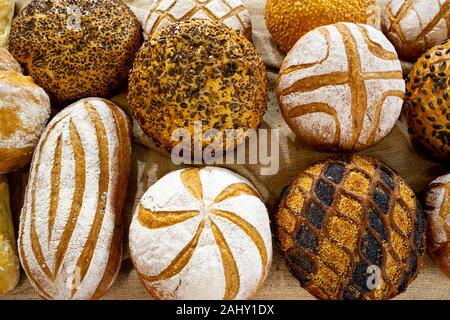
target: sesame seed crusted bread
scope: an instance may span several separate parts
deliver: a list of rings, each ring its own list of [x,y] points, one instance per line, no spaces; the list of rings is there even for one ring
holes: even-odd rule
[[[450,58],[450,41],[431,49],[422,56],[416,63],[413,69],[406,80],[406,89],[405,112],[407,117],[408,129],[413,143],[417,150],[422,151],[425,155],[433,157],[442,161],[447,164],[450,159],[450,101],[449,97],[450,93],[450,63],[448,62]]]
[[[450,32],[448,25],[450,18],[450,0],[391,0],[384,9],[381,20],[383,31],[396,48],[400,57],[414,61],[432,47],[439,44],[448,39]]]
[[[128,100],[135,118],[144,131],[160,146],[170,152],[178,142],[171,139],[173,133],[178,129],[186,129],[193,138],[195,122],[201,122],[203,134],[210,129],[217,129],[219,133],[203,139],[203,148],[214,141],[222,141],[222,136],[227,129],[240,129],[241,133],[237,134],[234,142],[240,143],[246,136],[248,128],[255,129],[259,127],[267,107],[267,80],[265,66],[252,44],[244,37],[222,23],[210,20],[193,19],[167,25],[161,29],[151,38],[147,39],[138,53],[130,75]],[[233,147],[224,142],[224,150]]]
[[[14,71],[0,71],[0,174],[8,173],[26,166],[31,160],[33,152],[41,134],[44,130],[50,115],[50,101],[48,96],[43,89],[36,85],[31,77],[27,77]]]
[[[31,284],[44,299],[78,300],[99,299],[108,291],[116,279],[122,259],[122,234],[123,220],[122,213],[126,192],[131,163],[131,130],[128,118],[122,110],[111,102],[98,98],[87,98],[70,105],[55,116],[45,130],[36,149],[32,164],[21,215],[18,246],[21,263]]]
[[[358,151],[375,144],[388,134],[394,126],[401,112],[405,87],[400,62],[393,46],[380,31],[370,26],[350,23],[340,23],[318,28],[308,33],[299,40],[286,57],[278,75],[276,87],[278,100],[284,119],[298,138],[317,148],[335,151]]]
[[[106,97],[114,92],[120,86],[127,76],[136,52],[140,46],[142,37],[140,24],[135,16],[125,3],[120,0],[32,0],[18,15],[14,20],[12,27],[9,47],[12,54],[23,67],[25,74],[32,76],[36,83],[45,89],[50,96],[53,104],[64,106],[81,98],[93,96]]]
[[[297,277],[303,287],[316,297],[322,299],[389,299],[404,291],[415,278],[422,263],[425,250],[425,234],[426,224],[424,215],[412,190],[395,172],[375,159],[357,155],[340,157],[319,162],[301,173],[291,185],[282,200],[275,218],[279,242],[289,268],[292,274]]]
[[[250,16],[244,4],[239,0],[156,0],[153,4],[143,24],[144,36],[152,36],[154,32],[168,23],[191,19],[209,19],[222,22],[226,25],[238,31],[242,35],[251,41],[252,33],[252,29]]]
[[[0,48],[0,71],[14,71],[19,73],[23,73],[21,67],[17,61],[13,58],[9,51],[4,48]]]
[[[257,191],[249,181],[229,170],[215,167],[191,168],[171,172],[152,185],[142,197],[134,214],[130,228],[130,249],[133,262],[141,279],[153,297],[160,299],[212,299],[217,300],[248,299],[254,296],[261,287],[269,271],[272,259],[272,246],[268,212]]]
[[[447,174],[438,178],[431,183],[425,195],[425,211],[428,223],[427,234],[427,247],[428,251],[443,272],[450,278],[450,174]]]
[[[320,26],[341,22],[366,23],[372,25],[377,25],[377,9],[375,0],[323,0],[319,1],[303,0],[267,0],[265,12],[265,19],[266,25],[272,36],[275,42],[283,52],[287,53],[302,36],[308,32]]]

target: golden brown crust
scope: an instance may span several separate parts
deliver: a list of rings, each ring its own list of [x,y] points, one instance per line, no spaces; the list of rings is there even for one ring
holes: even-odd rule
[[[419,205],[412,191],[395,172],[372,158],[355,155],[325,160],[307,169],[295,180],[283,198],[275,218],[279,242],[290,270],[299,280],[302,286],[319,299],[389,299],[401,292],[414,280],[422,263],[425,249],[425,221]],[[368,287],[370,273],[367,272],[371,266],[378,267],[380,271],[380,286],[374,290]]]
[[[23,67],[26,74],[31,75],[35,81],[47,91],[55,104],[63,105],[81,98],[94,96],[105,97],[114,92],[126,78],[135,54],[141,43],[141,28],[137,18],[122,0],[77,0],[34,0],[22,10],[13,22],[10,41],[10,51]]]
[[[410,74],[406,80],[406,91],[405,110],[407,118],[408,128],[413,143],[417,149],[444,162],[450,161],[450,111],[449,102],[450,90],[449,86],[450,64],[448,61],[450,58],[450,41],[431,49],[418,60]]]
[[[6,49],[0,47],[0,71],[15,71],[22,74],[22,70],[20,65]]]
[[[201,120],[203,133],[210,129],[218,129],[223,135],[226,129],[241,129],[242,133],[236,139],[237,143],[242,141],[248,129],[258,129],[267,106],[267,81],[265,68],[260,57],[250,42],[231,29],[214,21],[194,19],[165,26],[144,43],[137,56],[130,77],[128,99],[134,116],[144,131],[152,137],[155,142],[169,152],[178,142],[171,140],[172,133],[178,129],[187,129],[192,137],[194,133],[194,122]],[[203,147],[216,140],[213,136],[208,139],[203,139]]]

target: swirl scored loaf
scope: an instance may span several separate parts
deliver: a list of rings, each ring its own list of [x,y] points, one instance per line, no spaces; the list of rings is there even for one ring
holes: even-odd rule
[[[169,173],[149,188],[142,198],[137,208],[130,227],[130,249],[132,259],[141,279],[153,297],[161,299],[247,299],[253,297],[261,287],[268,273],[272,258],[272,248],[268,212],[258,193],[248,181],[229,170],[213,167],[182,169]]]
[[[18,15],[14,20],[12,27],[9,47],[10,51],[24,69],[25,74],[32,76],[36,83],[45,89],[50,96],[53,104],[63,106],[78,99],[92,96],[105,97],[115,92],[126,78],[130,69],[136,52],[140,46],[142,37],[140,23],[127,5],[120,0],[32,0]]]
[[[19,252],[22,265],[31,283],[42,297],[48,299],[98,299],[106,293],[113,283],[118,273],[122,257],[122,210],[125,198],[131,158],[130,123],[125,113],[111,102],[97,98],[87,98],[79,101],[63,110],[50,122],[37,147],[32,165],[21,216],[19,236]]]
[[[50,102],[49,98],[43,89],[37,86],[30,77],[26,77],[14,71],[0,71],[0,174],[7,173],[22,168],[30,162],[35,148],[50,116]]]
[[[209,19],[222,22],[229,27],[234,29],[251,41],[252,33],[252,28],[250,16],[244,4],[239,0],[158,0],[154,2],[143,23],[144,36],[151,36],[159,29],[168,23],[191,19]]]
[[[307,169],[292,183],[281,203],[275,219],[279,242],[290,270],[299,280],[301,285],[319,299],[389,299],[404,291],[417,275],[425,253],[425,217],[413,192],[397,174],[376,160],[357,155],[325,160]]]
[[[317,28],[300,39],[286,57],[282,65],[277,81],[277,96],[283,116],[290,127],[300,139],[316,147],[327,150],[358,151],[376,143],[389,133],[395,124],[401,112],[405,87],[400,63],[393,47],[381,32],[370,26],[347,23],[338,24]]]
[[[382,16],[382,27],[385,34],[392,42],[396,48],[400,57],[414,61],[429,49],[434,46],[448,39],[450,32],[448,26],[448,22],[450,18],[450,1],[446,0],[391,0],[386,7]]]
[[[425,196],[425,211],[427,215],[428,227],[427,237],[428,251],[435,261],[446,275],[450,278],[450,174],[447,174],[433,181],[430,185]]]

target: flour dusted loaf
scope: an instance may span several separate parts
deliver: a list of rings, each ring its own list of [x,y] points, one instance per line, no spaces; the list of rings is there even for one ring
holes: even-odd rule
[[[265,67],[260,56],[249,41],[234,30],[216,21],[211,20],[193,19],[166,25],[145,41],[138,53],[130,75],[128,100],[134,117],[145,132],[154,140],[157,145],[170,152],[179,143],[178,139],[172,139],[174,133],[189,133],[191,140],[202,140],[201,147],[204,149],[213,143],[223,143],[223,150],[231,149],[244,140],[249,130],[259,128],[267,106],[267,79]],[[234,139],[230,145],[224,138],[227,129],[236,129]],[[215,128],[215,134],[205,136]],[[191,151],[196,151],[192,142]],[[197,131],[204,137],[199,137]]]
[[[386,166],[372,158],[355,155],[322,161],[304,171],[291,185],[281,203],[275,218],[279,242],[290,270],[299,280],[301,285],[317,298],[324,299],[389,299],[404,291],[417,275],[424,256],[426,221],[420,206],[413,192],[403,179]]]
[[[425,195],[425,210],[428,224],[427,233],[427,247],[428,251],[438,265],[446,275],[450,278],[450,174],[448,174],[438,178],[431,183]]]
[[[127,188],[131,154],[130,137],[130,123],[124,112],[111,102],[97,98],[87,98],[79,101],[63,110],[53,118],[43,134],[35,152],[30,174],[20,221],[19,252],[22,265],[32,285],[44,299],[98,299],[106,293],[113,283],[118,273],[122,256],[122,210]]]
[[[22,66],[26,74],[32,76],[36,83],[45,89],[50,96],[53,104],[63,106],[78,99],[92,96],[105,97],[115,92],[126,78],[136,52],[140,46],[142,37],[140,23],[127,5],[120,0],[34,0],[17,15],[13,22],[9,46],[10,51]]]
[[[234,29],[251,41],[252,33],[252,27],[249,13],[244,4],[239,0],[155,0],[143,23],[144,36],[148,37],[151,36],[160,28],[169,23],[190,19],[209,19],[222,22],[229,27]]]
[[[384,10],[382,17],[382,27],[384,32],[394,45],[400,57],[414,61],[429,49],[439,44],[448,39],[450,32],[448,25],[450,18],[450,2],[446,0],[391,0]]]
[[[337,151],[357,151],[375,144],[389,133],[395,124],[401,111],[405,89],[405,84],[403,80],[401,66],[394,48],[381,32],[370,26],[347,23],[338,24],[320,27],[310,32],[300,39],[285,58],[277,80],[277,96],[283,116],[290,127],[300,139],[318,148]]]
[[[292,48],[299,38],[317,27],[344,21],[346,22],[363,23],[376,25],[378,20],[377,9],[375,0],[323,0],[319,1],[305,0],[267,0],[265,11],[265,19],[266,25],[276,43],[281,50],[286,53]]]
[[[22,73],[22,69],[18,63],[12,56],[9,52],[9,51],[4,48],[0,47],[0,71],[15,71],[19,73]]]
[[[8,293],[14,289],[18,283],[20,274],[19,265],[19,260],[17,254],[16,242],[14,233],[14,229],[11,215],[8,183],[6,175],[0,175],[0,252],[0,294]]]
[[[9,36],[14,12],[15,5],[14,0],[0,0],[0,48],[2,47],[6,47],[8,43]]]
[[[406,80],[406,89],[405,112],[407,119],[408,129],[412,142],[416,149],[426,155],[442,161],[448,165],[450,158],[450,101],[449,97],[450,93],[450,65],[449,61],[450,57],[450,42],[447,41],[441,45],[436,46],[425,53],[416,63],[413,69]]]
[[[247,180],[229,170],[214,167],[184,169],[169,173],[149,188],[140,201],[133,218],[130,229],[130,247],[132,259],[140,277],[153,297],[163,299],[247,299],[253,297],[261,287],[268,273],[272,258],[272,248],[268,212],[257,191]]]
[[[18,169],[28,164],[31,160],[34,149],[45,126],[50,116],[50,101],[45,91],[34,83],[32,78],[24,76],[14,71],[0,71],[0,174],[7,173]]]

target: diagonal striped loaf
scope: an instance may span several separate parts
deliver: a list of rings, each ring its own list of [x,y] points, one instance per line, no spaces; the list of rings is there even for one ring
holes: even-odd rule
[[[153,185],[143,196],[137,208],[130,227],[130,247],[132,259],[140,277],[152,296],[159,299],[245,299],[253,297],[261,287],[269,270],[272,257],[271,235],[267,210],[258,193],[248,181],[229,170],[213,167],[182,169],[169,173]]]
[[[445,274],[450,278],[450,172],[449,174],[439,177],[431,183],[425,195],[425,210],[428,224],[427,235],[427,250]]]
[[[400,176],[386,166],[372,158],[355,155],[322,161],[304,171],[291,185],[281,202],[276,218],[277,232],[280,244],[290,270],[299,280],[301,285],[319,299],[389,299],[404,291],[417,275],[424,256],[425,248],[425,231],[426,225],[421,208],[413,192]]]
[[[252,35],[252,28],[250,16],[244,4],[239,0],[155,0],[143,23],[144,35],[147,37],[151,36],[159,29],[168,23],[197,18],[200,19],[208,19],[222,22],[229,27],[234,29],[251,41]]]
[[[429,49],[448,39],[450,32],[449,26],[450,18],[450,0],[391,0],[386,7],[382,16],[382,28],[387,37],[391,40],[398,52],[399,56],[406,59],[414,61]]]
[[[308,33],[298,41],[286,57],[282,65],[277,81],[277,96],[283,116],[290,127],[300,139],[318,148],[337,151],[358,151],[376,143],[388,134],[395,124],[401,111],[405,89],[405,84],[403,80],[401,66],[394,48],[381,32],[370,26],[347,23],[338,24],[320,27]]]
[[[124,112],[109,101],[96,98],[89,98],[78,101],[60,112],[50,123],[41,138],[34,155],[21,216],[19,238],[19,252],[22,265],[31,283],[42,297],[48,299],[97,299],[104,295],[113,283],[118,273],[122,255],[122,211],[130,167],[131,148],[130,143],[130,124]]]

